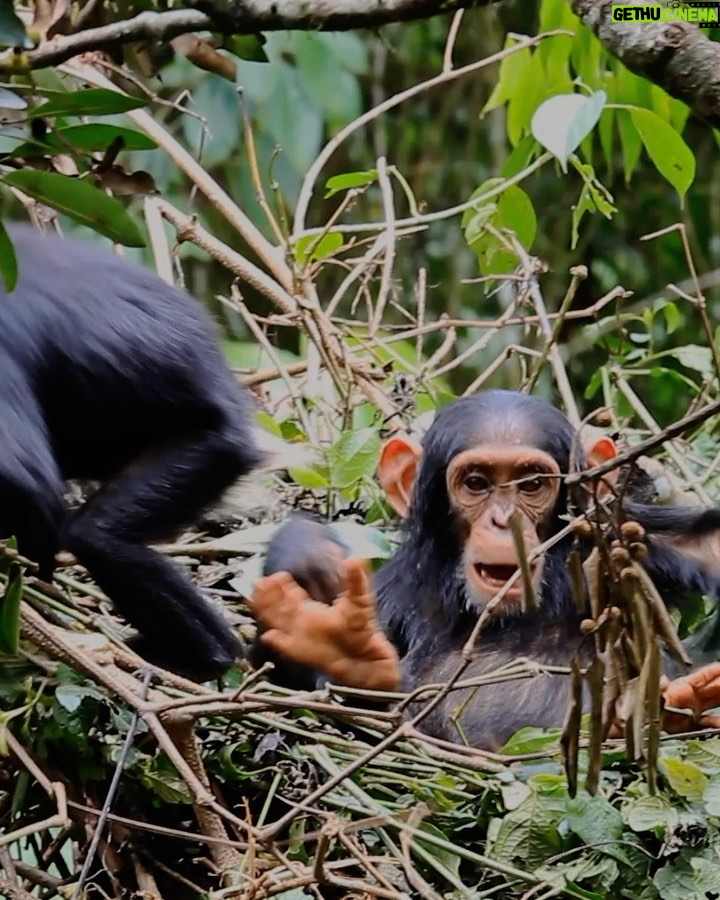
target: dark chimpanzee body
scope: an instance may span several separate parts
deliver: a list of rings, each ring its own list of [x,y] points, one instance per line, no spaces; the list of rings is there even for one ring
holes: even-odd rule
[[[335,680],[365,688],[391,684],[392,653],[378,645],[384,634],[399,656],[404,689],[447,681],[460,667],[462,650],[482,610],[517,568],[517,554],[510,527],[510,515],[518,511],[527,554],[564,527],[569,504],[561,475],[569,472],[573,458],[582,467],[587,463],[572,426],[558,410],[540,399],[509,391],[488,391],[455,402],[437,415],[420,448],[401,438],[392,438],[384,448],[379,475],[391,504],[407,519],[403,544],[373,579],[377,621],[373,621],[372,595],[352,586],[339,621],[329,619],[330,609],[312,604],[291,580],[300,562],[295,548],[310,525],[302,516],[292,517],[271,546],[264,578],[254,596],[258,614],[268,627],[259,644],[318,668]],[[524,656],[546,665],[567,666],[578,649],[588,662],[593,641],[583,638],[567,565],[573,537],[569,535],[532,564],[531,577],[540,602],[537,614],[522,614],[522,582],[510,589],[480,636],[466,678],[485,674]],[[477,747],[496,748],[523,725],[560,726],[567,711],[570,683],[565,675],[546,675],[452,692],[423,723],[424,730],[451,741],[462,738]],[[674,541],[688,549],[692,538],[717,539],[720,510],[654,506],[626,501],[627,515],[642,524],[650,536],[644,564],[667,604],[678,604],[691,592],[705,592],[719,598],[716,548],[705,564],[670,545]],[[313,582],[338,579],[334,569],[316,552],[320,542],[314,538],[315,555],[301,559],[303,574],[314,568]],[[615,453],[613,443],[601,441],[589,456],[591,465]],[[460,717],[460,733],[450,719],[469,689],[470,701]],[[369,675],[354,676],[353,663],[374,659]],[[367,627],[349,622],[354,614],[365,615]],[[324,541],[336,540],[327,528]],[[255,650],[256,660],[269,651]]]
[[[0,538],[16,534],[20,552],[38,563],[40,577],[51,578],[56,551],[66,548],[76,556],[140,634],[135,647],[150,660],[191,677],[210,678],[232,665],[242,646],[220,614],[204,601],[175,566],[145,545],[195,520],[226,488],[261,462],[251,429],[249,402],[221,357],[213,324],[198,303],[154,274],[89,244],[43,235],[27,226],[9,228],[19,262],[19,282],[11,294],[0,288]],[[79,511],[67,517],[63,499],[64,481],[71,478],[103,481],[102,487]]]

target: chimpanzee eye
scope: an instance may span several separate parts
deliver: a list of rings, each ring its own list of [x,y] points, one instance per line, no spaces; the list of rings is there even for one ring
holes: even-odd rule
[[[535,493],[542,489],[543,485],[543,479],[539,477],[531,477],[523,479],[519,482],[518,487],[521,492],[530,494]]]
[[[478,473],[470,472],[464,476],[463,485],[468,492],[474,494],[479,494],[489,490],[490,486],[489,481],[485,477]]]

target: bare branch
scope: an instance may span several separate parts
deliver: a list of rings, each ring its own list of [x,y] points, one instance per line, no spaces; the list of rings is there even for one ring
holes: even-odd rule
[[[264,31],[297,30],[345,31],[356,28],[373,28],[393,22],[408,21],[452,13],[461,9],[486,6],[499,0],[285,0],[281,3],[273,0],[190,0],[187,8],[159,12],[145,11],[132,18],[62,36],[56,36],[27,54],[30,67],[36,69],[57,65],[83,53],[106,48],[113,45],[149,40],[170,40],[180,35],[209,30],[227,34],[251,34]],[[17,63],[13,49],[0,53],[0,69],[14,71]]]

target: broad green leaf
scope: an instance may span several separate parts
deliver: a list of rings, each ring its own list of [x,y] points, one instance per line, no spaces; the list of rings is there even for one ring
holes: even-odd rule
[[[73,178],[53,172],[25,169],[5,174],[1,179],[3,183],[18,188],[29,196],[65,214],[120,244],[132,247],[145,247],[145,241],[138,227],[118,200],[109,196],[86,180]]]
[[[18,94],[3,87],[0,87],[0,108],[18,110],[22,110],[26,109],[28,105],[26,100]]]
[[[526,47],[510,54],[500,62],[498,81],[490,97],[480,113],[480,118],[484,117],[487,113],[507,103],[520,88],[519,86],[526,84],[526,72],[531,60],[531,49]],[[508,37],[506,41],[505,48],[516,46],[518,42],[516,38]]]
[[[677,794],[685,799],[697,802],[701,801],[708,784],[708,777],[694,764],[671,757],[665,757],[660,760],[660,768],[672,788]]]
[[[492,206],[493,214],[497,207],[497,194],[489,200],[485,201],[481,199],[489,192],[499,187],[503,184],[505,179],[497,176],[485,180],[478,186],[470,197],[470,201],[475,201],[472,206],[464,211],[461,220],[461,226],[465,229],[474,218],[479,214],[486,215],[485,211]]]
[[[694,155],[679,133],[662,118],[650,110],[634,108],[629,111],[634,125],[650,158],[659,172],[675,188],[682,201],[695,176],[696,165]]]
[[[28,118],[59,116],[98,116],[118,114],[146,106],[148,101],[143,98],[136,98],[107,89],[99,88],[92,88],[70,92],[63,96],[54,98],[32,109],[28,114]]]
[[[543,100],[547,95],[547,79],[544,69],[542,58],[536,51],[530,58],[523,76],[523,81],[517,84],[509,99],[506,120],[506,127],[509,140],[512,146],[516,146],[528,131],[534,114]]]
[[[128,151],[151,150],[156,148],[157,144],[153,139],[141,132],[131,129],[105,123],[90,123],[70,126],[58,129],[47,136],[46,142],[52,146],[56,146],[60,149],[65,149],[67,145],[88,153],[104,151],[113,141],[119,138],[123,140],[123,149]]]
[[[714,370],[713,358],[710,348],[692,344],[688,344],[676,348],[672,351],[670,351],[670,355],[675,356],[682,366],[702,374],[712,374]]]
[[[331,485],[328,477],[315,469],[296,467],[292,467],[288,469],[288,473],[294,482],[300,486],[307,489],[329,489]]]
[[[625,181],[629,182],[639,160],[642,150],[642,141],[639,134],[634,125],[629,111],[624,109],[617,109],[616,116],[622,152]]]
[[[324,199],[327,199],[339,192],[361,187],[367,186],[375,182],[377,178],[377,172],[374,168],[370,170],[350,173],[333,176],[326,181],[326,191]]]
[[[84,699],[89,698],[101,701],[105,699],[103,695],[94,687],[77,683],[70,682],[59,684],[55,691],[55,697],[59,705],[69,712],[74,712],[78,710]]]
[[[672,831],[677,825],[679,821],[678,812],[665,797],[658,795],[652,796],[648,795],[631,800],[623,806],[622,812],[624,820],[633,831],[639,832],[660,830],[664,833]]]
[[[472,213],[465,227],[465,238],[468,245],[472,247],[475,242],[486,234],[486,225],[494,220],[498,211],[498,204],[492,201],[477,209],[466,211],[466,214]]]
[[[536,235],[537,225],[537,219],[533,205],[527,193],[521,188],[516,185],[512,185],[503,192],[498,201],[498,213],[496,221],[496,226],[514,231],[518,240],[526,250],[530,250]]]
[[[714,737],[703,740],[689,740],[685,745],[685,759],[694,763],[706,773],[716,774],[720,773],[720,737]]]
[[[653,877],[653,882],[663,900],[700,900],[695,891],[695,884],[692,870],[687,860],[681,857],[669,863],[658,870]]]
[[[562,849],[562,840],[558,827],[565,811],[566,801],[565,796],[543,795],[533,792],[530,797],[516,809],[506,815],[500,824],[496,838],[488,846],[487,852],[492,858],[502,862],[513,863],[517,861],[522,862],[523,866],[531,869],[543,863]]]
[[[17,283],[18,275],[18,262],[14,247],[5,227],[4,223],[0,220],[0,270],[5,286],[6,291],[9,293],[13,291]],[[0,323],[2,319],[2,314],[0,311]]]
[[[503,755],[514,756],[543,752],[553,755],[559,752],[559,745],[560,729],[551,729],[545,730],[535,727],[527,726],[515,733],[498,752]]]
[[[10,569],[3,597],[0,600],[0,652],[14,655],[18,654],[19,644],[20,622],[20,608],[23,590],[23,579],[21,565],[13,563]]]
[[[554,155],[559,161],[563,170],[567,172],[567,162],[570,155],[596,125],[606,103],[607,98],[604,91],[598,91],[588,97],[577,93],[557,95],[544,102],[536,111],[532,119],[531,126],[532,133],[538,142]]]
[[[316,36],[338,60],[344,68],[356,75],[366,75],[369,71],[368,52],[366,44],[359,35],[352,32],[318,32]]]
[[[0,4],[0,47],[5,47],[20,48],[28,50],[33,48],[36,45],[28,35],[22,21],[17,15],[14,10],[12,2],[5,1]]]
[[[319,151],[323,132],[323,119],[319,109],[308,96],[299,81],[295,68],[282,61],[272,67],[277,69],[278,81],[266,107],[262,111],[262,125],[282,147],[283,153],[296,171],[304,175]],[[298,110],[302,110],[302,115],[298,115]]]
[[[537,154],[538,150],[538,145],[534,137],[528,133],[515,147],[505,161],[501,170],[501,175],[503,179],[508,179],[516,175],[526,168]]]
[[[342,233],[330,231],[319,240],[317,235],[307,235],[302,237],[296,242],[294,250],[295,258],[299,264],[304,265],[311,261],[324,259],[335,254],[344,244]]]
[[[377,429],[370,428],[360,430],[344,432],[339,439],[331,448],[328,455],[330,464],[331,480],[333,486],[341,489],[356,485],[362,478],[374,476],[381,446],[381,442]]]
[[[223,48],[240,58],[252,62],[264,63],[269,60],[264,49],[265,39],[262,34],[245,34],[247,35],[234,34],[223,38]]]
[[[297,61],[296,76],[315,105],[324,112],[325,116],[336,128],[341,127],[354,118],[362,111],[362,95],[357,77],[349,71],[335,55],[321,38],[320,34],[306,34],[297,43]]]
[[[702,802],[708,815],[715,817],[720,817],[720,779],[716,775],[708,784],[703,794]]]
[[[619,840],[623,832],[623,821],[621,813],[606,799],[600,795],[593,796],[583,793],[568,801],[566,816],[569,825],[573,832],[578,835],[584,843],[591,845],[610,840]]]
[[[592,89],[600,88],[605,64],[605,52],[602,44],[586,26],[575,27],[576,34],[572,43],[571,56],[572,64],[580,82]]]
[[[696,892],[700,897],[707,898],[720,896],[720,865],[716,862],[700,857],[690,858],[690,864],[693,871],[693,878]]]
[[[681,323],[681,316],[676,303],[671,302],[667,302],[663,308],[666,326],[666,331],[669,336],[671,334],[677,329]]]

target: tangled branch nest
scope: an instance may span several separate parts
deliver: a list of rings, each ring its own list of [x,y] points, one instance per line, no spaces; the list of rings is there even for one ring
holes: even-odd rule
[[[531,896],[555,884],[545,855],[526,865],[487,831],[505,806],[506,824],[526,788],[520,771],[541,759],[560,778],[559,734],[525,734],[501,756],[427,738],[391,708],[371,712],[353,705],[354,692],[331,687],[306,695],[273,688],[259,672],[237,671],[220,687],[200,686],[164,672],[150,671],[122,644],[122,631],[104,607],[104,598],[92,585],[65,570],[54,588],[28,580],[24,586],[21,656],[5,659],[0,670],[3,714],[0,801],[5,826],[0,838],[0,892],[11,898],[108,896],[171,897],[415,897],[467,896],[467,887],[504,896]],[[468,389],[475,390],[513,353],[528,359],[525,384],[531,387],[548,361],[570,417],[579,420],[556,338],[568,298],[555,318],[546,312],[531,259],[515,301],[472,347],[481,347],[504,328],[521,325],[527,335],[521,346],[508,344]],[[192,536],[164,548],[179,560],[196,564],[195,577],[203,586],[227,584],[238,568],[211,561],[247,546],[251,529],[239,528],[220,538]],[[614,752],[582,737],[576,709],[564,734],[566,762],[577,785],[578,769],[598,788],[601,767]],[[260,554],[232,589],[213,587],[210,594],[225,600],[232,594],[237,626],[250,638],[253,626],[241,599]],[[430,382],[452,366],[444,362],[457,336],[449,324],[442,346],[424,365],[414,384]],[[279,373],[289,390],[285,402],[295,403],[306,370],[290,374],[279,369],[248,377],[255,387]],[[381,405],[407,422],[413,394],[389,392]],[[539,667],[522,660],[484,680],[542,676]],[[345,370],[344,394],[350,405],[360,386],[354,376],[365,364],[357,358]],[[250,315],[238,300],[237,306],[261,341],[267,322]],[[314,311],[315,323],[332,347],[334,322],[322,322]],[[623,292],[620,288],[584,313],[590,316]],[[425,326],[415,321],[403,336],[422,335]],[[564,894],[582,897],[563,874]],[[529,350],[532,331],[539,335],[540,351]],[[644,691],[657,701],[657,687],[646,680]],[[576,271],[567,294],[570,299],[583,271]],[[645,618],[649,636],[644,646],[652,645],[653,624]],[[656,427],[657,444],[667,436]]]

